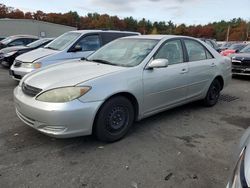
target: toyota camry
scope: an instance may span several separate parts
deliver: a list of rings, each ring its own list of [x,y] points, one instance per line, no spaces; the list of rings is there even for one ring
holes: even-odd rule
[[[118,39],[102,47],[86,59],[78,60],[70,63],[66,62],[59,65],[52,65],[33,72],[24,77],[14,91],[14,98],[17,115],[23,122],[37,130],[48,135],[62,138],[94,134],[99,140],[111,142],[122,139],[134,122],[168,109],[194,101],[201,100],[207,106],[214,106],[217,102],[221,91],[228,83],[231,78],[231,63],[229,58],[223,57],[212,48],[200,40],[190,37],[167,35],[145,35],[143,36],[135,36]]]

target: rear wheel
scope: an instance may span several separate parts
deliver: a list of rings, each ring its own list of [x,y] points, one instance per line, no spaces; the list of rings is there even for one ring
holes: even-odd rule
[[[220,94],[221,89],[221,85],[218,79],[215,79],[210,86],[205,99],[204,98],[204,102],[205,106],[206,106],[210,107],[215,105],[218,101]]]
[[[134,109],[130,101],[126,98],[121,96],[117,96],[117,97],[112,98],[105,102],[101,108],[96,118],[95,123],[94,131],[97,138],[102,141],[113,142],[118,140],[125,136],[129,129],[133,123],[134,119]]]

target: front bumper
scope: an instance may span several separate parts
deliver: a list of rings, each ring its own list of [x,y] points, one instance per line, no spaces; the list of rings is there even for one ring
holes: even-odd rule
[[[235,75],[239,75],[250,76],[250,68],[246,67],[247,68],[242,67],[238,68],[240,67],[232,67],[232,74]]]
[[[23,77],[27,74],[35,70],[31,68],[30,69],[28,68],[19,67],[15,67],[13,64],[10,69],[10,73],[9,71],[11,77],[16,80],[21,80],[22,78]]]
[[[92,133],[92,128],[95,116],[97,111],[102,103],[102,101],[84,103],[78,100],[77,99],[66,103],[50,103],[42,102],[35,100],[35,97],[30,97],[26,95],[22,92],[21,87],[17,86],[14,91],[14,101],[16,109],[17,116],[26,124],[39,131],[47,135],[54,137],[61,138],[65,138],[78,136],[89,135]]]

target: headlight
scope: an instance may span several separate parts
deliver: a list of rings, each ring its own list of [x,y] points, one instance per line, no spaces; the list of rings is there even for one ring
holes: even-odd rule
[[[41,63],[39,62],[35,62],[37,63],[22,63],[21,66],[23,68],[32,68],[36,69],[41,68]]]
[[[21,63],[21,67],[24,68],[33,68],[33,63]]]
[[[6,53],[5,52],[4,56],[7,57],[14,55],[17,51],[14,51]]]
[[[91,88],[92,87],[65,87],[63,88],[58,88],[46,91],[38,96],[36,99],[40,101],[47,102],[59,103],[63,103],[66,102],[71,101],[80,97],[88,92]]]

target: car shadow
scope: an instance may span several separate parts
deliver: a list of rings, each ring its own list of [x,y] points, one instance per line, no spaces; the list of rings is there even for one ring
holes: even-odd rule
[[[16,122],[20,125],[4,133],[0,134],[1,138],[5,140],[5,149],[14,152],[20,152],[28,150],[32,150],[34,148],[46,148],[50,151],[56,150],[60,150],[60,152],[69,151],[80,151],[88,149],[90,150],[97,149],[100,147],[104,147],[111,144],[119,144],[119,142],[126,142],[140,135],[144,132],[144,133],[150,131],[155,126],[162,121],[166,121],[170,118],[172,118],[178,114],[188,115],[192,111],[200,110],[201,108],[205,108],[198,102],[194,102],[189,104],[165,111],[155,115],[151,116],[140,121],[135,123],[130,130],[126,136],[121,140],[114,143],[107,143],[96,140],[96,139],[93,135],[89,136],[84,136],[72,138],[67,138],[63,139],[57,138],[52,138],[41,133],[20,122],[17,118]]]

